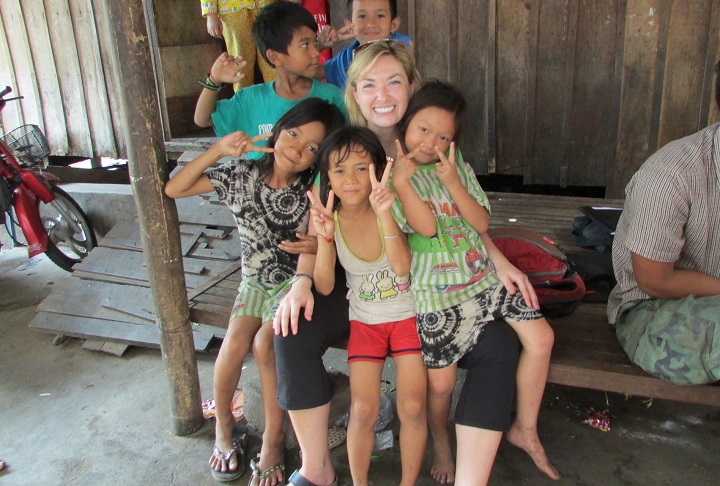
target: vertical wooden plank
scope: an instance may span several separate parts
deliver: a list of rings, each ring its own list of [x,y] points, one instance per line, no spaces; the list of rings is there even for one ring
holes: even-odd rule
[[[489,70],[488,53],[494,50],[494,35],[490,30],[489,4],[493,4],[495,0],[478,2],[461,1],[457,11],[458,17],[456,24],[457,37],[455,62],[450,61],[451,69],[448,73],[451,82],[464,94],[467,104],[467,116],[465,122],[464,133],[459,141],[459,146],[465,158],[478,173],[487,173],[488,149],[488,106],[493,104],[493,93],[488,91],[488,82]]]
[[[636,170],[654,149],[650,147],[651,128],[653,111],[655,80],[658,58],[658,44],[659,22],[658,5],[666,2],[662,0],[628,0],[624,39],[622,85],[620,97],[620,109],[615,164],[609,172],[606,197],[624,197],[624,187]]]
[[[86,100],[86,106],[94,157],[101,156],[114,157],[116,151],[106,87],[103,73],[97,32],[91,0],[70,0],[70,8],[75,38],[81,40],[77,44],[81,73],[83,90],[88,96]]]
[[[63,95],[60,86],[53,51],[52,43],[43,0],[23,0],[23,10],[24,22],[27,27],[29,40],[32,51],[32,62],[22,69],[34,69],[34,78],[37,84],[37,103],[42,112],[44,132],[53,155],[67,155],[69,150],[69,142],[66,128],[65,111],[62,99]]]
[[[0,23],[4,26],[0,31],[0,89],[10,86],[15,93],[17,86],[17,82],[13,66],[12,59],[8,42],[7,29],[4,24],[12,22],[12,18],[6,18],[5,11],[0,2]],[[0,126],[3,134],[22,124],[22,108],[19,103],[9,102],[0,114]]]
[[[496,157],[497,153],[496,142],[496,65],[497,61],[496,57],[497,47],[497,0],[489,0],[487,10],[487,34],[486,38],[487,44],[484,50],[487,54],[487,59],[485,65],[485,94],[484,101],[486,109],[485,112],[485,124],[487,128],[483,132],[482,127],[478,127],[479,141],[481,145],[481,150],[484,144],[487,148],[487,165],[484,171],[478,170],[483,168],[476,165],[476,171],[483,173],[496,173]]]
[[[654,152],[658,145],[659,131],[663,100],[663,85],[665,80],[665,76],[668,34],[669,30],[671,6],[669,2],[660,2],[656,8],[659,26],[658,31],[657,58],[657,64],[654,73],[654,79],[652,109],[652,113],[649,130],[650,134],[648,155]]]
[[[402,21],[406,23],[407,35],[416,40],[418,36],[416,14],[416,0],[407,0],[406,5],[402,7],[398,5],[399,16],[402,11]],[[416,45],[415,51],[416,59],[418,55],[418,49]]]
[[[525,112],[525,134],[524,138],[525,156],[522,164],[521,171],[524,177],[524,181],[532,181],[532,160],[534,159],[535,123],[535,112],[537,95],[538,61],[539,25],[540,21],[540,0],[536,0],[530,9],[528,21],[528,55],[527,78],[527,98]]]
[[[720,0],[713,0],[711,7],[711,19],[707,39],[707,46],[705,64],[705,71],[703,84],[702,97],[700,105],[701,109],[698,121],[698,129],[720,121],[720,111],[716,105],[714,88],[715,82],[715,64],[719,61],[720,49]]]
[[[127,143],[122,129],[121,116],[122,104],[119,95],[121,89],[118,66],[114,61],[113,49],[115,48],[109,17],[105,13],[107,6],[105,0],[92,0],[96,27],[97,31],[106,91],[107,92],[116,150],[115,158],[127,158]]]
[[[675,0],[672,4],[668,34],[662,100],[657,149],[667,143],[697,131],[702,98],[702,87],[705,75],[705,65],[711,16],[712,0]]]
[[[672,4],[668,33],[666,60],[662,98],[663,100],[658,133],[658,148],[673,140],[686,136],[697,131],[700,112],[705,110],[701,105],[708,41],[708,35],[710,28],[712,0],[674,0]]]
[[[31,47],[28,38],[28,33],[24,23],[21,4],[16,0],[0,2],[0,10],[3,20],[3,25],[7,42],[7,55],[9,55],[9,65],[11,72],[14,72],[14,83],[7,82],[13,89],[12,96],[25,96],[25,99],[10,103],[3,113],[4,126],[9,130],[26,123],[34,123],[42,126],[42,117],[39,115],[34,77]]]
[[[579,7],[580,14],[577,19],[577,38],[574,63],[573,102],[569,110],[569,134],[570,140],[567,161],[567,185],[581,185],[604,186],[608,166],[614,156],[615,138],[617,127],[617,103],[612,102],[614,89],[616,62],[618,51],[616,45],[619,4],[618,0],[599,2],[588,0],[581,0]]]
[[[93,154],[85,95],[83,91],[82,76],[78,54],[78,50],[68,3],[49,0],[45,0],[45,8],[53,50],[57,72],[62,92],[63,105],[65,109],[65,123],[67,127],[70,153],[91,155]]]
[[[560,175],[560,162],[562,157],[563,137],[563,124],[565,109],[565,100],[562,91],[567,74],[568,50],[568,27],[570,11],[570,0],[540,1],[536,80],[536,108],[535,125],[528,128],[534,131],[533,157],[526,163],[525,184],[558,184]]]
[[[416,57],[418,68],[424,79],[436,78],[443,80],[449,80],[451,57],[450,59],[451,46],[457,34],[454,23],[455,16],[454,3],[450,4],[433,0],[416,0],[416,8],[415,13],[418,36],[414,40],[420,54]]]
[[[572,130],[571,123],[572,108],[574,104],[575,84],[575,72],[578,16],[578,0],[570,0],[567,5],[567,44],[565,64],[565,71],[562,89],[563,97],[563,110],[561,132],[561,136],[560,157],[558,171],[555,181],[561,187],[567,187],[568,173],[568,152],[570,151],[571,135]],[[584,11],[583,16],[587,15]]]
[[[532,13],[537,11],[537,4],[520,0],[499,0],[497,4],[497,26],[496,87],[497,159],[495,173],[522,175],[527,141],[527,110],[529,106],[529,81],[534,72],[529,71],[530,54],[533,47],[530,38],[535,29],[530,29]]]

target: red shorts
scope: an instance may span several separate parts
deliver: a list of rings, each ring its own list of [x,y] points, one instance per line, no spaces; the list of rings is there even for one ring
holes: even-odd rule
[[[347,346],[348,362],[357,361],[375,361],[384,362],[388,355],[394,357],[409,354],[421,354],[421,346],[417,330],[415,316],[403,320],[387,323],[370,325],[354,320],[350,320],[350,335]]]

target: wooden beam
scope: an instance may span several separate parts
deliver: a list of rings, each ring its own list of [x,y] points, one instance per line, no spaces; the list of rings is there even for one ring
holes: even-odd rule
[[[151,0],[119,0],[108,4],[116,50],[117,64],[120,68],[122,111],[122,125],[127,137],[129,169],[140,225],[140,231],[160,334],[160,344],[171,391],[171,414],[175,435],[188,435],[198,430],[203,424],[199,382],[188,303],[186,298],[177,208],[163,193],[164,184],[168,177],[161,120],[151,56],[151,49],[146,21],[154,22]]]

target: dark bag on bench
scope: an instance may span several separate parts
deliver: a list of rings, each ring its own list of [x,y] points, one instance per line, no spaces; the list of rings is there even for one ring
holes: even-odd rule
[[[546,316],[555,317],[569,315],[579,306],[586,291],[584,283],[563,251],[552,239],[534,231],[521,228],[491,228],[488,233],[495,244],[509,261],[528,276],[534,288],[539,300],[542,313]]]

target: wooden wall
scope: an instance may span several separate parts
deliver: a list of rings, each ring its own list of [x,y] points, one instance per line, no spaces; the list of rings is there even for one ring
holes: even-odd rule
[[[473,122],[461,145],[479,173],[522,175],[525,184],[607,186],[607,197],[622,197],[625,184],[646,158],[664,144],[720,120],[713,101],[713,66],[719,56],[720,0],[457,0],[449,3],[432,0],[407,0],[407,23],[415,41],[419,68],[425,78],[435,77],[456,83],[468,98]]]
[[[11,86],[14,94],[25,96],[21,102],[10,102],[2,113],[2,126],[4,131],[28,123],[37,124],[43,129],[50,145],[52,154],[91,157],[119,157],[125,152],[122,138],[117,132],[119,108],[116,98],[114,65],[103,61],[112,45],[102,0],[1,0],[0,5],[0,87]]]
[[[415,38],[417,63],[424,78],[446,79],[460,87],[468,99],[470,118],[461,148],[478,173],[520,175],[525,183],[564,186],[607,186],[607,197],[622,197],[625,183],[648,156],[669,141],[694,132],[720,119],[713,102],[713,66],[720,56],[720,0],[398,0],[403,32]],[[105,156],[123,157],[125,150],[117,129],[118,111],[112,50],[102,0],[0,0],[0,81],[26,97],[22,103],[8,105],[1,118],[4,127],[12,128],[22,123],[38,123],[45,129],[54,155]],[[200,88],[194,80],[205,75],[221,50],[221,43],[207,34],[198,1],[148,0],[155,13],[155,24],[150,26],[165,135],[169,139],[197,130],[191,119]],[[333,25],[340,26],[346,15],[345,0],[330,0]]]

